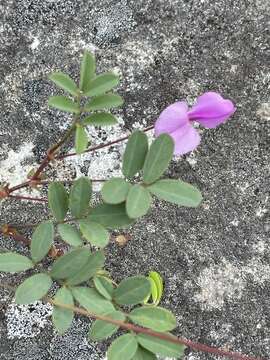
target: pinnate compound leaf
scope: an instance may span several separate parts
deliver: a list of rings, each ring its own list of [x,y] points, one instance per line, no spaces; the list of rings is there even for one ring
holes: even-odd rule
[[[131,187],[128,193],[127,199],[126,202],[126,210],[129,217],[135,219],[139,217],[144,216],[148,211],[151,205],[151,200],[152,200],[150,192],[144,187],[138,184],[136,184]]]
[[[53,223],[49,221],[47,222],[42,223],[36,227],[32,237],[30,248],[31,256],[34,262],[38,262],[42,260],[48,253],[53,243],[54,237],[54,228]]]
[[[158,355],[172,357],[177,359],[181,359],[184,355],[185,346],[181,344],[178,344],[174,343],[158,338],[145,334],[138,334],[137,336],[137,340],[142,347]],[[165,333],[166,335],[170,335],[169,333]]]
[[[108,300],[112,300],[112,297],[114,288],[111,281],[108,279],[102,276],[97,276],[92,280],[94,280],[94,284],[96,289],[102,296]]]
[[[52,266],[51,273],[50,273],[53,278],[58,279],[66,279],[76,274],[87,262],[91,254],[89,250],[85,248],[79,248],[74,250],[73,250],[62,256],[55,261]]]
[[[171,160],[173,155],[174,145],[173,139],[169,135],[165,134],[161,134],[160,136],[155,139],[151,145],[146,157],[144,164],[143,171],[143,180],[145,184],[150,184],[154,182],[159,179],[167,168]]]
[[[11,252],[7,252],[5,253],[1,253],[0,256],[0,271],[3,272],[8,272],[12,273],[24,271],[33,268],[34,266],[33,262],[28,258],[25,256],[15,253]]]
[[[112,335],[118,330],[119,326],[110,323],[105,321],[100,320],[96,320],[93,324],[90,330],[88,335],[91,340],[98,341],[105,339],[111,336]],[[103,315],[114,320],[125,321],[125,315],[119,311],[114,311],[112,312],[106,313]]]
[[[90,179],[86,177],[82,177],[78,179],[77,179],[72,186],[70,191],[69,202],[69,207],[72,215],[77,218],[81,217],[86,214],[89,209],[89,205],[91,197],[92,192],[92,188]]]
[[[132,359],[136,352],[138,347],[138,344],[135,336],[131,334],[126,334],[119,337],[115,340],[113,342],[110,346],[108,350],[107,357],[108,355],[108,360],[128,360]]]
[[[121,178],[113,178],[105,182],[101,190],[101,194],[104,201],[109,204],[118,204],[124,202],[126,199],[131,185],[123,179]]]
[[[68,210],[68,196],[65,188],[62,183],[58,182],[54,182],[49,185],[48,196],[48,198],[50,210],[51,210],[53,215],[56,219],[58,221],[63,221],[65,218],[66,214]]]
[[[41,274],[36,274],[28,278],[21,284],[19,286],[16,290],[15,295],[15,302],[18,304],[28,304],[38,300],[45,296],[50,288],[52,284],[52,280],[51,279],[47,274],[43,273]]]
[[[85,94],[85,91],[89,88],[89,84],[94,77],[95,75],[96,66],[95,61],[94,55],[92,55],[89,51],[85,50],[84,53],[81,63],[80,72],[80,88]]]
[[[48,105],[57,109],[60,110],[71,113],[79,114],[80,110],[80,108],[78,104],[73,102],[72,100],[64,96],[52,96],[49,98]]]
[[[89,221],[91,221],[96,222],[101,224],[107,228],[112,229],[124,228],[133,223],[134,220],[129,218],[126,212],[125,204],[112,205],[110,204],[101,204],[94,208],[88,217]]]
[[[90,115],[83,119],[83,125],[96,126],[111,126],[117,124],[118,122],[117,118],[113,115],[109,113],[103,112],[99,112],[101,113],[97,113]]]
[[[74,247],[77,247],[83,245],[83,241],[79,232],[75,227],[69,224],[59,224],[57,227],[58,232],[63,240],[70,245]]]
[[[161,332],[169,331],[173,330],[176,326],[176,319],[174,315],[169,311],[163,308],[159,307],[152,307],[146,306],[148,307],[143,307],[137,308],[131,311],[128,317],[135,323],[148,328]]]
[[[123,305],[135,305],[143,301],[150,292],[151,288],[149,280],[143,276],[135,276],[127,278],[121,281],[119,285],[114,291],[113,295],[114,299],[118,304]]]
[[[97,251],[89,256],[88,260],[84,266],[77,271],[74,275],[67,279],[66,283],[68,284],[66,285],[77,285],[89,280],[89,279],[95,275],[97,271],[103,268],[105,261],[105,257],[103,252],[101,251]]]
[[[117,95],[118,94],[109,93],[92,98],[85,106],[85,111],[92,111],[115,108],[122,105],[123,104],[123,100],[121,96]]]
[[[96,96],[101,95],[108,91],[109,91],[114,87],[118,85],[119,81],[119,76],[111,72],[107,72],[109,73],[104,73],[95,77],[94,79],[89,82],[88,87],[85,92],[85,95],[90,96]]]
[[[104,228],[104,226],[98,223],[92,221],[86,220],[82,220],[78,223],[80,224],[80,229],[85,239],[91,243],[91,245],[103,248],[109,243],[110,236],[108,231]]]
[[[66,74],[62,72],[55,72],[49,75],[49,79],[55,83],[58,87],[63,89],[71,94],[71,95],[76,96],[78,95],[79,91],[75,82]]]
[[[113,307],[112,303],[107,300],[104,299],[95,289],[86,287],[76,287],[72,288],[72,293],[77,302],[88,311],[97,314],[103,314],[109,312],[115,311],[114,307]]]
[[[122,171],[125,177],[131,178],[142,169],[145,161],[146,156],[148,149],[148,139],[145,133],[141,131],[136,131],[129,137],[124,154],[123,160]]]
[[[66,330],[70,327],[74,316],[74,312],[71,310],[63,308],[60,306],[55,305],[53,306],[53,310],[52,317],[53,323],[59,334],[64,334]],[[65,288],[67,287],[61,287],[57,292],[54,298],[54,300],[60,304],[74,306],[74,303],[72,294],[69,289]]]
[[[163,179],[158,181],[150,186],[148,188],[151,193],[155,195],[159,198],[181,206],[192,207],[196,207],[200,204],[202,200],[202,196],[199,190],[195,187],[189,184],[182,181],[176,180],[167,179]]]
[[[157,359],[155,355],[147,350],[139,346],[132,360],[155,360]]]
[[[75,140],[75,149],[77,154],[81,154],[82,153],[87,149],[89,140],[88,139],[88,135],[84,127],[80,125],[78,125],[77,127],[76,125]]]

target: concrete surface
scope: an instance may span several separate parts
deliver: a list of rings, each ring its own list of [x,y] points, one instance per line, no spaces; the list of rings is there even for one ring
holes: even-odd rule
[[[164,303],[176,313],[179,324],[177,334],[205,343],[230,349],[259,357],[270,358],[270,282],[269,153],[270,117],[269,84],[269,0],[132,0],[128,1],[84,0],[42,0],[0,0],[0,181],[20,182],[31,168],[40,161],[49,145],[56,141],[69,122],[71,117],[47,108],[47,97],[56,91],[46,79],[46,75],[53,70],[61,70],[77,77],[79,67],[78,60],[84,48],[95,51],[98,61],[98,71],[113,69],[123,75],[119,91],[125,98],[125,108],[116,112],[121,119],[120,125],[107,131],[92,131],[93,143],[101,142],[153,122],[164,107],[177,99],[187,99],[191,105],[197,96],[206,90],[214,90],[235,101],[238,111],[229,122],[215,130],[202,130],[202,144],[193,154],[174,160],[169,171],[170,177],[183,179],[197,185],[203,193],[204,201],[200,209],[190,210],[156,201],[150,214],[129,230],[131,239],[123,249],[114,244],[108,249],[107,267],[116,279],[154,269],[160,271],[166,281]],[[84,319],[77,319],[68,333],[61,338],[53,332],[49,317],[51,309],[38,303],[29,307],[18,307],[11,303],[12,296],[7,290],[0,290],[0,360],[98,360],[104,357],[105,346],[86,342],[87,324]],[[111,149],[67,161],[59,165],[58,178],[73,178],[82,174],[102,177],[119,173],[118,161],[124,146],[116,146]],[[8,200],[0,204],[0,221],[22,222],[39,220],[46,211],[43,205]],[[11,249],[27,253],[27,249],[11,240],[1,238],[0,249]],[[187,351],[184,360],[212,360],[213,356]],[[1,282],[18,283],[22,277],[2,275]],[[55,164],[49,170],[49,175],[56,176]]]

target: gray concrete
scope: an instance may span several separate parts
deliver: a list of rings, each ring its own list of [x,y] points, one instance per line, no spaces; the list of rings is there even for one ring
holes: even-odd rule
[[[123,249],[112,244],[108,250],[107,267],[117,279],[130,274],[144,273],[152,269],[159,270],[166,280],[166,293],[163,303],[176,313],[178,320],[177,334],[202,342],[231,349],[255,356],[269,358],[270,348],[270,255],[268,243],[270,230],[269,209],[269,148],[270,120],[269,83],[269,0],[142,0],[120,1],[90,0],[67,1],[0,0],[0,166],[0,181],[7,180],[17,184],[42,157],[47,147],[56,140],[69,121],[69,116],[47,109],[46,98],[55,90],[46,79],[46,74],[59,68],[73,75],[78,73],[78,58],[85,47],[96,51],[99,70],[114,69],[122,74],[120,92],[125,96],[125,107],[117,113],[125,122],[113,131],[119,133],[140,125],[151,124],[164,107],[177,99],[186,98],[191,104],[196,96],[209,89],[219,91],[236,102],[238,111],[231,121],[215,130],[202,131],[202,144],[194,154],[174,161],[169,171],[171,177],[183,179],[197,185],[203,193],[204,201],[200,209],[190,210],[159,202],[153,205],[152,213],[129,230],[132,239]],[[19,308],[9,304],[13,298],[8,291],[0,290],[0,360],[56,360],[60,359],[95,360],[103,357],[105,346],[86,343],[87,323],[79,318],[66,336],[60,337],[53,333],[49,319],[50,309],[40,306]],[[115,147],[110,154],[103,152],[101,164],[99,153],[60,165],[60,178],[86,174],[104,175],[106,166],[110,167],[109,174],[117,173],[116,163],[123,149]],[[0,204],[0,221],[22,222],[38,220],[47,211],[42,205],[6,201]],[[0,239],[0,247],[28,253],[26,249],[9,239]],[[185,360],[209,360],[215,357],[187,351]],[[97,141],[113,138],[115,133],[94,131],[93,138]],[[1,275],[2,281],[17,283],[20,278]],[[55,176],[55,165],[49,169],[51,175]]]

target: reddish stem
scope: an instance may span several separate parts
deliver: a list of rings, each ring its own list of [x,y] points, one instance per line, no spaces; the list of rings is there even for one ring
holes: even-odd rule
[[[26,196],[16,195],[10,195],[7,197],[16,199],[21,200],[36,201],[41,202],[48,202],[48,200],[44,198],[35,198]]]
[[[262,360],[262,359],[251,357],[237,353],[223,350],[221,349],[205,345],[206,344],[197,343],[187,339],[177,337],[154,331],[150,329],[144,328],[128,323],[113,319],[109,317],[102,315],[98,315],[87,311],[81,308],[56,302],[56,301],[48,298],[48,302],[63,308],[69,309],[77,313],[88,317],[97,319],[111,323],[120,327],[123,329],[135,332],[136,333],[141,333],[145,334],[164,340],[177,344],[184,345],[192,349],[225,357],[230,358],[236,360]]]
[[[100,144],[96,146],[92,147],[88,149],[84,152],[82,154],[98,150],[106,147],[111,146],[126,140],[128,139],[130,135],[128,135],[126,136],[107,143]],[[57,159],[62,159],[73,156],[78,155],[77,153],[68,153],[70,154],[61,155],[54,157]],[[154,127],[155,126],[151,126],[147,128],[146,128],[143,130],[142,131],[146,132],[153,129]]]

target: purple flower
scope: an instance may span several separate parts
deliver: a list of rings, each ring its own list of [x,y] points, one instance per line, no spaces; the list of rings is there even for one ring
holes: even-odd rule
[[[181,155],[189,152],[195,149],[199,144],[201,140],[200,136],[197,131],[192,125],[192,121],[198,122],[206,128],[214,128],[225,121],[234,113],[236,109],[233,103],[229,100],[222,99],[222,96],[214,92],[207,92],[199,97],[198,98],[196,103],[189,111],[187,103],[183,101],[177,102],[167,107],[160,115],[155,124],[155,135],[158,136],[162,133],[168,133],[173,139],[175,144],[174,153],[176,155]]]

